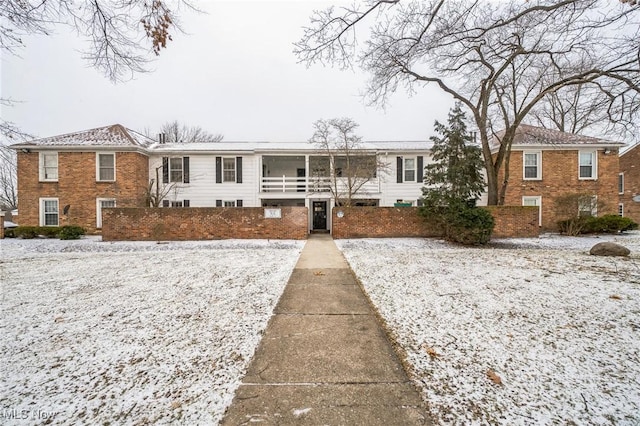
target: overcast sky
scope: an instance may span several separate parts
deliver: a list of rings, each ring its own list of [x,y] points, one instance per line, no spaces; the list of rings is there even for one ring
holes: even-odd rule
[[[292,43],[299,40],[313,10],[325,8],[330,2],[284,1],[201,1],[199,2],[207,14],[184,13],[181,17],[186,34],[176,34],[169,46],[152,65],[153,73],[136,75],[132,81],[114,84],[82,60],[79,51],[87,46],[75,34],[60,27],[53,36],[34,36],[26,40],[27,46],[18,57],[2,54],[2,97],[20,102],[2,109],[3,118],[18,125],[22,130],[40,137],[50,136],[118,123],[142,132],[148,128],[154,135],[162,123],[173,120],[199,126],[213,133],[222,133],[227,141],[306,141],[313,135],[312,123],[320,118],[350,117],[360,124],[359,133],[366,140],[424,140],[433,134],[433,120],[445,121],[452,99],[434,87],[426,87],[413,97],[399,91],[385,110],[367,106],[360,95],[365,87],[366,76],[362,73],[315,66],[309,69],[296,62]]]

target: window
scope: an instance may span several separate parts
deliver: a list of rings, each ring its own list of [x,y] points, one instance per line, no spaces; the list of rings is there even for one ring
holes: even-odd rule
[[[216,203],[216,207],[243,207],[243,200],[216,200],[215,205]]]
[[[163,157],[162,161],[163,183],[189,183],[189,157]]]
[[[597,196],[584,196],[579,199],[578,204],[578,213],[579,217],[597,216]]]
[[[56,152],[48,153],[50,152],[40,152],[40,181],[58,181],[58,153]]]
[[[596,162],[596,151],[579,151],[579,179],[597,179]]]
[[[541,200],[541,196],[523,196],[522,199],[522,205],[525,206],[536,206],[538,207],[539,219],[539,226],[543,225],[542,224],[542,219]]]
[[[59,219],[58,198],[40,198],[40,226],[59,226]]]
[[[537,152],[523,152],[523,179],[528,180],[537,180],[541,179],[541,152],[539,151]]]
[[[398,156],[396,165],[397,173],[397,183],[412,182],[417,182],[419,183],[423,181],[423,162],[424,164],[423,156],[411,157],[404,157]]]
[[[226,182],[242,183],[242,157],[216,157],[216,183],[228,183]]]
[[[618,193],[620,194],[624,194],[624,173],[619,173],[618,180]]]
[[[235,182],[236,178],[235,162],[235,158],[223,158],[223,182]]]
[[[97,153],[97,181],[115,181],[115,154],[111,153]]]
[[[624,205],[623,203],[619,203],[618,206],[618,215],[622,217],[624,216]]]
[[[171,183],[176,182],[183,182],[183,163],[182,158],[169,158],[169,180]]]
[[[404,181],[407,182],[415,182],[416,180],[416,169],[415,158],[404,158]]]
[[[116,201],[117,200],[113,199],[97,198],[96,215],[96,228],[102,228],[102,208],[116,207]]]
[[[166,200],[166,199],[162,201],[162,206],[164,207],[179,208],[186,207],[190,207],[190,200],[174,201]]]

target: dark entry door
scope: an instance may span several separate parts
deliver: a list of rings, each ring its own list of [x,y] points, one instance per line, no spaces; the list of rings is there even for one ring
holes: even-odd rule
[[[327,201],[313,201],[313,230],[327,230]]]

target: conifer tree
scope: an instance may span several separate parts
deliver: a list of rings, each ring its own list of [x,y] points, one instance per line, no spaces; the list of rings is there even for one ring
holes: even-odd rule
[[[471,202],[479,197],[484,189],[484,179],[481,171],[483,166],[482,156],[480,148],[472,144],[472,137],[468,132],[465,120],[465,114],[458,102],[450,111],[448,118],[448,126],[436,121],[434,127],[439,136],[433,136],[429,139],[433,142],[432,153],[433,162],[426,166],[424,175],[423,202],[425,206],[441,206],[463,202]]]
[[[480,148],[472,144],[472,137],[469,133],[465,121],[465,115],[458,102],[450,111],[447,126],[436,121],[434,130],[439,134],[430,138],[433,143],[432,152],[432,161],[424,170],[423,206],[419,212],[444,230],[444,237],[448,240],[466,244],[486,244],[489,240],[494,224],[493,216],[486,210],[475,207],[475,203],[485,187],[482,171],[483,162]]]

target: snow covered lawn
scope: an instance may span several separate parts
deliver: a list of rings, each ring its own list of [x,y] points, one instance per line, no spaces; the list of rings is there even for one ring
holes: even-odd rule
[[[108,243],[91,236],[78,241],[2,239],[0,323],[0,424],[40,424],[48,418],[56,424],[216,424],[230,403],[275,305],[296,262],[304,242],[286,241],[232,241],[156,243]]]
[[[567,424],[601,424],[640,425],[640,233],[611,237],[570,237],[544,236],[538,239],[498,240],[489,248],[463,248],[435,240],[407,239],[340,240],[336,241],[402,348],[434,419],[444,424]],[[633,251],[630,259],[594,257],[587,252],[594,243],[607,240],[617,240]]]

